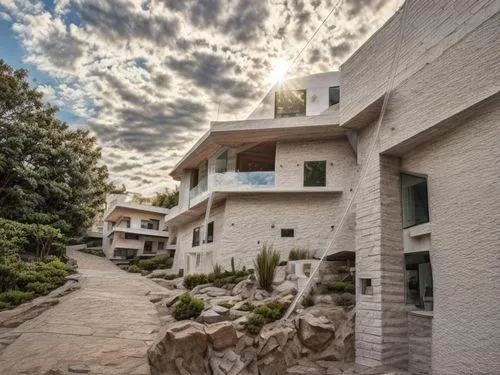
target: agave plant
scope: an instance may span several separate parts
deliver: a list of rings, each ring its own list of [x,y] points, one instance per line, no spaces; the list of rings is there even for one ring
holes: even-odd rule
[[[275,274],[276,268],[280,261],[280,256],[279,252],[272,247],[264,244],[260,252],[257,256],[255,262],[254,260],[256,274],[261,288],[267,290],[271,290]]]

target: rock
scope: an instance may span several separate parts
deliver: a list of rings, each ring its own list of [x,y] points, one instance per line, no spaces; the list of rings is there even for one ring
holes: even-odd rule
[[[231,293],[233,296],[238,295],[240,295],[242,299],[247,299],[253,296],[254,293],[257,288],[257,286],[256,282],[248,279],[240,282],[232,289],[232,293]]]
[[[295,295],[297,292],[297,284],[291,281],[286,281],[276,287],[272,293],[273,296],[278,296]]]
[[[210,309],[221,315],[228,315],[229,309],[222,306],[216,305],[212,305]]]
[[[68,367],[68,371],[71,373],[85,374],[90,372],[90,368],[87,365],[83,364],[77,364],[73,365],[69,365]]]
[[[163,278],[167,275],[171,274],[173,272],[169,269],[156,269],[158,270],[149,271],[146,277],[149,278]]]
[[[261,289],[257,289],[254,294],[253,298],[257,301],[260,301],[266,298],[268,298],[270,297],[270,293],[266,291]]]
[[[211,309],[209,309],[201,313],[198,319],[202,322],[209,324],[220,322],[226,320],[224,316],[223,316]]]
[[[275,275],[273,281],[273,285],[278,285],[284,282],[286,278],[286,271],[287,267],[286,265],[284,266],[280,266],[276,267]]]
[[[333,338],[335,333],[335,325],[324,316],[316,317],[307,313],[298,317],[296,321],[296,324],[299,337],[304,346],[318,352],[324,350]]]
[[[318,295],[314,295],[313,297],[314,305],[322,303],[325,304],[330,304],[334,305],[335,304],[333,295],[324,294],[320,294]]]
[[[222,322],[220,323],[212,324],[206,327],[205,331],[208,336],[209,340],[212,344],[213,348],[216,350],[224,349],[230,346],[236,345],[237,339],[236,331],[232,323],[228,322]]]
[[[158,304],[159,306],[170,307],[176,302],[183,293],[183,292],[180,291],[178,294],[174,294],[167,297],[162,298],[159,302]]]
[[[204,357],[208,348],[208,338],[205,332],[205,327],[201,324],[191,321],[182,321],[176,323],[168,328],[155,342],[148,350],[148,357],[151,368],[152,375],[167,374],[181,374],[183,370],[188,374],[206,374],[204,362]]]
[[[286,370],[286,374],[293,375],[321,375],[325,374],[325,370],[320,368],[314,367],[304,366],[300,365],[296,365]]]
[[[34,300],[21,305],[13,309],[0,312],[0,327],[13,328],[18,326],[28,320],[32,319],[36,317],[51,307],[59,303],[58,298],[40,297]]]
[[[243,311],[232,308],[229,311],[229,317],[231,320],[235,320],[239,318],[244,317],[250,314],[250,312],[248,311]]]
[[[208,287],[212,287],[212,284],[202,284],[194,287],[190,292],[190,294],[194,296],[195,295],[200,294],[200,291]]]
[[[232,322],[232,323],[236,330],[241,331],[245,330],[246,328],[246,323],[248,319],[248,316],[243,316],[233,321]]]
[[[210,297],[219,297],[229,295],[232,293],[226,289],[222,288],[212,287],[207,287],[202,289],[201,289],[195,294],[205,294],[209,296]]]
[[[258,337],[258,353],[259,357],[263,357],[270,352],[278,348],[282,350],[290,337],[294,334],[294,327],[290,322],[286,321],[277,321],[263,327]]]
[[[245,367],[245,363],[241,361],[239,356],[231,350],[224,351],[223,357],[212,356],[209,361],[213,374],[214,375],[239,374],[244,367]]]
[[[68,281],[63,285],[51,291],[46,297],[49,298],[59,298],[64,296],[72,292],[81,288],[81,286],[79,282],[80,278],[78,277],[76,280],[72,279],[68,279]]]
[[[43,375],[64,375],[65,373],[64,371],[59,368],[53,368],[43,373]]]

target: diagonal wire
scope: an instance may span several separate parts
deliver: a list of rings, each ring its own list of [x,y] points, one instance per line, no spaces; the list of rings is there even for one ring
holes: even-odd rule
[[[340,223],[336,228],[328,245],[314,269],[311,273],[303,289],[299,291],[283,318],[287,319],[294,310],[298,302],[308,288],[312,279],[318,270],[325,257],[326,257],[336,238],[338,232],[343,226],[349,213],[354,201],[356,198],[361,185],[366,175],[374,151],[379,138],[380,132],[390,96],[392,91],[397,70],[401,51],[401,47],[404,35],[408,10],[408,6],[409,0],[406,0],[403,5],[399,36],[395,46],[395,50],[390,69],[390,74],[385,91],[384,98],[379,118],[378,119],[375,133],[372,139],[367,157],[354,191],[342,216]]]

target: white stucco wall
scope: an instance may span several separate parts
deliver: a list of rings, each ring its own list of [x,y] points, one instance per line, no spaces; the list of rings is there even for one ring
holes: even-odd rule
[[[500,282],[500,139],[500,99],[477,114],[475,118],[447,135],[426,144],[402,158],[401,168],[405,170],[428,175],[428,187],[432,245],[430,252],[434,283],[434,312],[432,342],[432,373],[446,375],[472,373],[479,374],[500,374],[500,318],[497,303],[500,299],[500,290],[496,287]]]
[[[295,78],[284,81],[280,86],[271,88],[269,92],[253,112],[249,115],[248,119],[272,119],[275,115],[275,94],[276,90],[295,90],[306,89],[306,116],[311,116],[318,115],[329,107],[329,87],[335,86],[339,86],[340,76],[340,72],[328,72],[308,76]]]

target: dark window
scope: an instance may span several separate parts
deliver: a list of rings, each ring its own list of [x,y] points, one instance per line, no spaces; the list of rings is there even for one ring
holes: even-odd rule
[[[326,161],[308,161],[304,163],[304,186],[326,186]]]
[[[340,100],[340,90],[339,86],[332,86],[334,87],[329,87],[329,106],[331,106],[335,104],[338,104]]]
[[[125,239],[132,240],[139,240],[139,236],[138,234],[126,233],[125,234]]]
[[[208,222],[207,233],[207,243],[212,243],[214,240],[214,223],[213,221],[209,223]]]
[[[159,241],[158,244],[158,250],[163,250],[164,248],[164,243],[163,241]]]
[[[200,227],[197,227],[193,229],[192,247],[195,247],[200,245]]]
[[[151,219],[147,220],[141,220],[141,228],[145,229],[149,229],[158,230],[159,228],[159,220]]]
[[[151,241],[145,241],[144,246],[144,253],[152,253],[153,251],[153,242]]]
[[[294,237],[294,229],[281,229],[281,237]]]
[[[286,117],[306,116],[306,90],[288,90],[286,91],[276,91],[275,96],[275,118]]]
[[[431,265],[429,252],[405,253],[406,285],[406,304],[413,304],[417,307],[425,307],[425,303],[432,305],[433,299],[433,282]],[[426,309],[432,309],[431,305]]]
[[[405,174],[401,175],[402,196],[403,228],[406,228],[424,223],[429,222],[428,203],[427,179],[423,177]]]
[[[361,281],[361,294],[368,295],[373,295],[372,283],[372,279],[364,278],[362,278]]]

